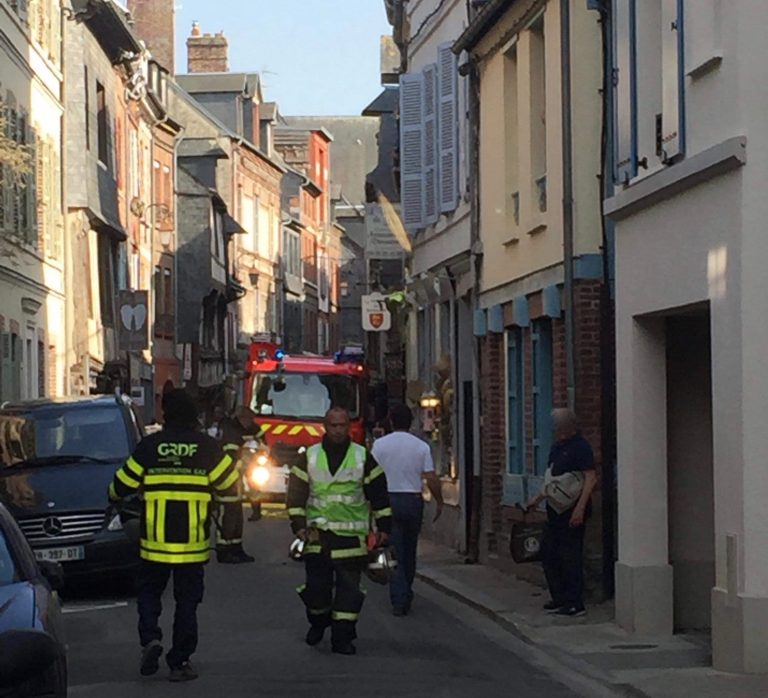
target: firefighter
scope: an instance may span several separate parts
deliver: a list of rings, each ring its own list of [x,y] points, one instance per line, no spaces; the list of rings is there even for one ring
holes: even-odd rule
[[[361,574],[368,560],[367,538],[372,514],[377,527],[376,546],[384,546],[388,540],[392,516],[384,471],[363,446],[351,442],[349,434],[350,418],[345,409],[333,408],[325,416],[324,424],[326,433],[321,443],[310,447],[297,465],[291,469],[288,496],[288,511],[293,532],[305,542],[304,553],[307,583],[298,590],[305,605],[310,626],[306,636],[306,643],[313,647],[323,639],[326,628],[331,626],[332,651],[345,655],[355,655],[356,623],[365,597],[360,587]]]
[[[217,502],[222,506],[221,522],[216,549],[218,562],[224,564],[237,564],[254,562],[255,558],[247,554],[243,548],[244,517],[242,504],[243,496],[243,487],[242,478],[246,464],[243,458],[245,442],[257,439],[259,430],[254,421],[255,414],[246,406],[241,405],[236,408],[233,417],[221,420],[220,425],[221,439],[224,451],[233,458],[240,474],[237,495],[230,497],[217,497]],[[224,530],[231,532],[231,536],[226,538],[223,534]]]
[[[204,595],[204,565],[209,561],[210,509],[213,494],[230,497],[236,493],[239,476],[231,457],[224,453],[217,442],[197,429],[197,411],[194,401],[183,389],[175,389],[163,395],[164,429],[142,440],[124,466],[117,472],[109,489],[109,498],[115,503],[139,492],[143,498],[141,522],[140,559],[138,590],[139,633],[142,649],[140,673],[145,676],[156,674],[163,651],[159,623],[162,595],[172,575],[176,603],[172,647],[166,656],[172,682],[196,680],[197,674],[190,662],[198,641],[197,608]]]

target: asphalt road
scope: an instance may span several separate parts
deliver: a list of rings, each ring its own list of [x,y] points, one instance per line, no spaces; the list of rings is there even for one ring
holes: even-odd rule
[[[200,610],[200,645],[193,661],[201,676],[197,681],[179,685],[168,684],[165,666],[155,678],[143,679],[138,674],[138,649],[135,601],[110,582],[68,593],[65,605],[70,674],[70,695],[79,698],[118,698],[180,695],[209,698],[220,695],[237,698],[241,696],[359,698],[386,696],[445,698],[468,697],[564,698],[576,695],[569,679],[488,620],[424,585],[417,586],[413,613],[404,619],[391,616],[386,589],[368,582],[368,595],[358,630],[358,656],[348,657],[332,654],[327,640],[317,648],[308,648],[302,641],[306,629],[303,608],[294,590],[303,580],[302,566],[286,558],[291,537],[286,520],[270,519],[247,524],[246,548],[258,558],[256,564],[235,566],[209,564],[206,573],[206,598]],[[163,624],[168,638],[170,632],[172,600],[168,594]],[[596,695],[581,689],[580,695]]]

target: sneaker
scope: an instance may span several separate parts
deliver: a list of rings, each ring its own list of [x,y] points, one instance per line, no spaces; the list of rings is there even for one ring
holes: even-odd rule
[[[334,653],[351,656],[356,654],[356,649],[355,645],[350,642],[349,643],[335,644],[332,647],[333,654]]]
[[[554,601],[550,601],[542,606],[543,610],[549,613],[554,613],[558,611],[562,608],[562,604]]]
[[[578,606],[573,605],[569,606],[564,606],[555,612],[555,615],[567,617],[581,617],[586,615],[586,609],[582,606]]]
[[[318,644],[323,640],[324,634],[324,628],[317,626],[311,626],[308,631],[306,635],[305,640],[306,644],[310,646],[314,646]]]
[[[179,667],[175,668],[171,668],[169,679],[170,682],[185,682],[194,680],[198,678],[198,674],[193,667],[190,662],[185,662]]]
[[[152,640],[149,644],[142,648],[140,667],[140,674],[143,676],[150,676],[156,674],[159,669],[159,660],[163,652],[163,648],[158,640]]]

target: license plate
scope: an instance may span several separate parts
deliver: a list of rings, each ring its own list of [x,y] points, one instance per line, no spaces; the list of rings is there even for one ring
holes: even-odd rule
[[[85,551],[83,546],[75,546],[71,547],[67,547],[44,549],[38,549],[34,550],[35,557],[39,561],[65,562],[81,560],[85,559]]]

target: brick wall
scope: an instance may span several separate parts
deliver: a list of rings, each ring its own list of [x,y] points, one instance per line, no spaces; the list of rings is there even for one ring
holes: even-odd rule
[[[128,0],[128,7],[133,17],[135,31],[139,38],[145,42],[154,59],[173,75],[175,71],[175,8],[176,0]]]
[[[192,35],[187,40],[188,62],[188,73],[215,73],[228,72],[229,68],[228,61],[228,41],[221,31],[214,36],[207,33],[201,36],[199,26],[194,26]]]

